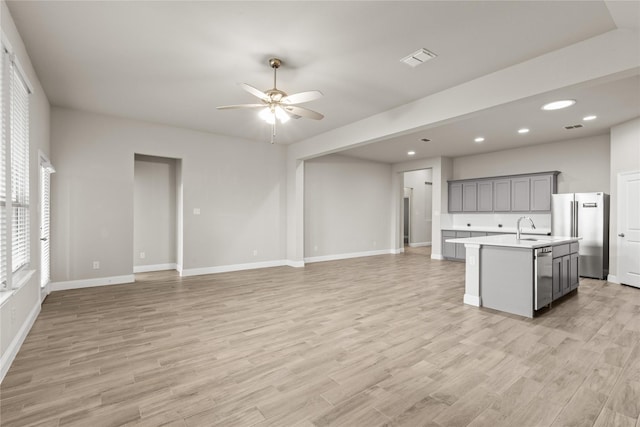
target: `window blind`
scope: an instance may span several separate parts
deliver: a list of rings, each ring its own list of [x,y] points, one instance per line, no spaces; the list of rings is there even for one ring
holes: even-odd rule
[[[6,78],[5,77],[6,71],[5,67],[7,63],[6,58],[7,52],[2,48],[0,56],[0,99],[1,119],[0,132],[1,136],[0,145],[0,289],[6,289],[7,285],[7,224],[6,219],[7,215],[6,196],[6,171],[5,167],[6,159],[7,131],[6,127],[8,122],[8,106],[7,89],[5,85]]]
[[[11,196],[12,217],[11,248],[12,273],[29,263],[30,258],[29,237],[29,110],[28,99],[29,91],[20,74],[18,67],[12,62],[10,76],[10,130]]]

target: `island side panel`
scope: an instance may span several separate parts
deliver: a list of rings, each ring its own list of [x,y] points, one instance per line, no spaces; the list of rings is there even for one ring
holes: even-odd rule
[[[527,249],[507,247],[487,246],[482,246],[481,251],[480,280],[480,291],[482,306],[510,313],[533,318],[534,272],[534,262],[533,249]]]
[[[466,251],[465,287],[465,292],[463,300],[465,304],[478,307],[481,306],[480,287],[480,244],[475,244],[465,243]]]

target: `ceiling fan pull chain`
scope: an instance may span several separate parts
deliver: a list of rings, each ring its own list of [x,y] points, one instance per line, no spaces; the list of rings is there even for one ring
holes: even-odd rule
[[[276,124],[274,120],[274,123],[272,125],[272,129],[271,140],[271,144],[273,144],[275,143],[276,129]]]

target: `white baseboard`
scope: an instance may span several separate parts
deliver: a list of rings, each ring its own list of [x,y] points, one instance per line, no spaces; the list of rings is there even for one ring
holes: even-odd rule
[[[211,274],[230,272],[255,269],[285,266],[293,266],[290,261],[282,260],[277,260],[273,261],[270,261],[251,263],[238,264],[210,267],[187,269],[183,269],[180,276],[186,277],[191,276]]]
[[[425,247],[430,246],[433,244],[430,242],[416,242],[414,243],[409,243],[408,247]]]
[[[16,335],[13,340],[9,345],[7,349],[2,355],[0,359],[0,382],[2,382],[17,354],[20,348],[27,336],[39,314],[41,309],[40,301],[38,301],[32,309],[27,318]]]
[[[621,281],[615,275],[609,274],[607,277],[607,281],[613,283],[617,284],[621,284]]]
[[[438,254],[431,254],[431,259],[438,260],[444,260],[444,257],[442,255]]]
[[[350,253],[330,255],[313,257],[304,258],[305,263],[310,263],[339,260],[354,258],[370,256],[382,255],[387,254],[395,254],[400,253],[397,251],[405,251],[402,247],[401,249],[391,249],[372,251]]]
[[[176,263],[168,263],[164,264],[146,265],[134,266],[133,272],[136,273],[153,272],[158,271],[173,270],[177,270],[178,268]]]
[[[481,298],[478,296],[471,295],[467,294],[465,294],[463,300],[464,304],[479,307],[481,306]]]
[[[306,266],[304,261],[300,261],[284,260],[285,264],[283,264],[290,267],[299,268]]]
[[[134,282],[135,278],[133,274],[129,275],[117,276],[80,280],[76,280],[59,282],[51,282],[50,287],[51,291],[58,291],[65,290],[110,285],[114,285]]]

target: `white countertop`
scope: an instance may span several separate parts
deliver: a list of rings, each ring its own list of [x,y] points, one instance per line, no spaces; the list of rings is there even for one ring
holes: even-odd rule
[[[453,243],[475,244],[480,245],[496,246],[532,249],[548,246],[554,246],[567,243],[577,242],[581,239],[577,237],[553,236],[544,236],[528,234],[522,234],[520,240],[517,240],[515,235],[507,234],[505,235],[497,235],[481,237],[475,237],[451,239],[447,239],[446,242]]]
[[[447,231],[458,231],[481,232],[515,233],[517,232],[516,227],[508,227],[486,226],[472,226],[468,227],[464,226],[449,226],[447,227],[443,227],[442,230]],[[543,228],[531,229],[527,228],[527,234],[538,235],[547,235],[547,236],[551,234],[551,230],[547,228]]]

